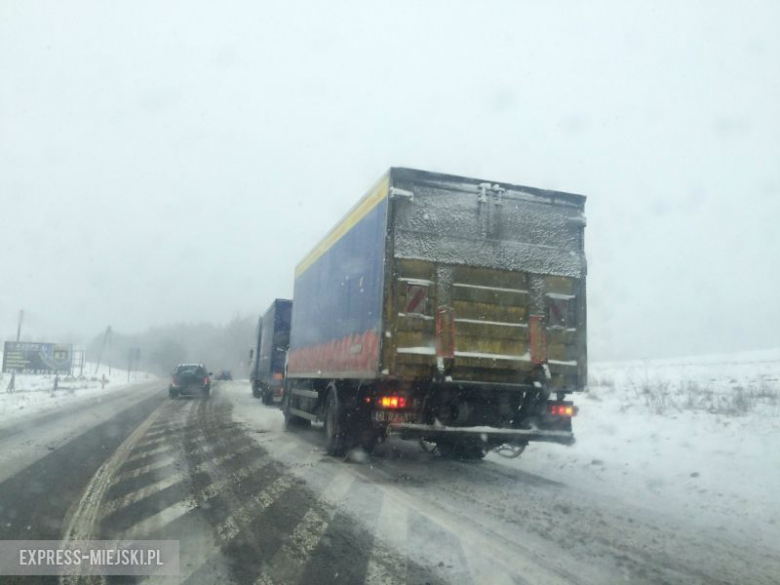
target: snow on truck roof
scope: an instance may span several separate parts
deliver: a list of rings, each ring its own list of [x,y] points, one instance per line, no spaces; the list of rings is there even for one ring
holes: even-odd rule
[[[585,195],[562,191],[545,189],[498,181],[490,181],[478,178],[422,170],[405,167],[394,167],[389,170],[400,178],[423,179],[434,180],[438,182],[451,183],[456,185],[477,187],[482,184],[488,184],[501,187],[510,192],[524,193],[538,197],[561,199],[582,204],[587,199]]]
[[[381,201],[387,198],[391,176],[403,179],[436,181],[451,188],[460,190],[467,189],[478,192],[481,184],[487,184],[504,189],[508,194],[528,199],[554,201],[562,201],[579,207],[583,206],[587,196],[571,193],[537,188],[502,182],[487,181],[482,179],[434,172],[404,167],[390,167],[371,188],[315,246],[294,269],[296,278],[304,272],[336,242],[362,219]]]

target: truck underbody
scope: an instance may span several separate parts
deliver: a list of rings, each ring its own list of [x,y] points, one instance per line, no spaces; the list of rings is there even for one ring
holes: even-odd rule
[[[283,407],[287,426],[310,422],[323,422],[328,436],[328,451],[337,456],[358,445],[370,452],[376,445],[391,436],[428,443],[443,455],[464,458],[479,458],[492,449],[505,449],[517,454],[531,441],[542,441],[570,445],[574,443],[571,420],[577,409],[561,395],[551,398],[542,384],[511,385],[446,382],[409,385],[335,380],[319,381],[309,384],[293,384],[286,388]]]

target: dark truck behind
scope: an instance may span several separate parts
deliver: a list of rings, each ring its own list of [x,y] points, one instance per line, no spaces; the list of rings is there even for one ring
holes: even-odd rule
[[[292,301],[283,299],[276,299],[259,320],[257,328],[256,344],[250,356],[251,368],[250,374],[253,396],[262,398],[264,404],[278,403],[282,401],[284,368],[289,344]]]
[[[583,196],[403,168],[392,168],[297,266],[284,409],[287,426],[323,420],[330,454],[339,454],[358,443],[368,450],[390,433],[434,446],[443,456],[481,457],[493,447],[508,455],[519,455],[530,440],[573,444],[571,418],[577,410],[566,396],[584,389],[586,381],[586,304]]]

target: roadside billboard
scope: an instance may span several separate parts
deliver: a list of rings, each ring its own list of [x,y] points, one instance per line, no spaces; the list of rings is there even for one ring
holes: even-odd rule
[[[29,342],[12,342],[6,341],[4,345],[2,373],[35,374],[70,373],[73,353],[71,344],[64,344]]]

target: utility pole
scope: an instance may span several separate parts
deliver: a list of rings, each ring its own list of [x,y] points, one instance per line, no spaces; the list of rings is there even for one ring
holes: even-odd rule
[[[127,379],[127,383],[129,383],[131,379],[131,373],[133,369],[133,364],[135,356],[135,348],[128,348],[128,360]]]
[[[19,315],[16,339],[17,344],[20,340],[22,323],[23,319],[23,310],[20,310]],[[12,374],[11,379],[7,388],[7,392],[14,392],[15,388],[15,370]]]
[[[109,353],[108,357],[109,375],[111,375],[111,326],[108,326],[104,335],[103,343],[102,343],[95,370],[95,374],[97,375],[104,351],[107,345]]]
[[[20,341],[21,330],[23,318],[23,310],[20,310],[19,314],[18,325],[17,329],[16,342]]]

